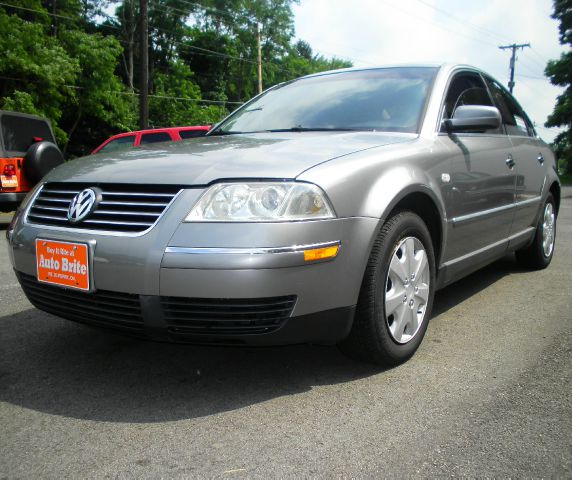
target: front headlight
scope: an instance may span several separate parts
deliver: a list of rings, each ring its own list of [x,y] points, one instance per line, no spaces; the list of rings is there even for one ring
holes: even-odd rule
[[[232,222],[296,221],[335,218],[335,214],[324,193],[320,188],[313,184],[293,182],[266,182],[264,183],[222,183],[211,186],[203,195],[185,219],[186,222],[201,221]]]

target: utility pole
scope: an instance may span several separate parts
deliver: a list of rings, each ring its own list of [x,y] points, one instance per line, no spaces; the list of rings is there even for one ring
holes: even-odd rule
[[[141,33],[140,46],[141,68],[140,91],[139,100],[140,98],[140,129],[146,129],[148,126],[148,89],[149,85],[148,70],[148,0],[140,0],[140,29]]]
[[[261,48],[261,37],[260,24],[258,21],[256,25],[257,41],[257,57],[258,79],[258,94],[262,93],[262,71]]]
[[[530,43],[522,44],[514,44],[514,43],[510,45],[499,46],[499,49],[505,50],[506,49],[511,49],[512,53],[510,61],[510,80],[508,84],[510,93],[512,94],[515,83],[514,80],[514,76],[516,57],[516,49],[523,49],[526,47],[531,47]]]

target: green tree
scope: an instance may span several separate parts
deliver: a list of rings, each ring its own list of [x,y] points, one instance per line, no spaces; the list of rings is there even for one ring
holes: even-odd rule
[[[227,114],[225,109],[216,105],[203,104],[201,100],[201,94],[199,86],[193,80],[193,74],[189,67],[182,62],[177,61],[172,64],[168,74],[161,73],[155,74],[153,95],[150,101],[150,122],[155,127],[179,125],[208,124],[214,123]]]
[[[562,127],[566,129],[556,137],[553,146],[562,166],[566,173],[572,173],[572,51],[561,54],[560,59],[549,61],[545,71],[546,75],[550,78],[551,83],[565,88],[564,92],[558,97],[554,110],[546,122],[546,127]],[[559,20],[560,44],[572,47],[572,0],[554,0],[554,11],[552,17]]]
[[[47,34],[49,23],[48,16],[35,15],[34,22],[22,19],[14,13],[10,15],[5,11],[0,10],[0,49],[3,53],[0,57],[0,108],[36,114],[47,117],[52,121],[58,142],[64,144],[67,140],[67,133],[58,125],[71,93],[69,86],[74,83],[80,69],[79,62],[67,53],[56,38]]]
[[[65,154],[70,146],[73,154],[84,154],[89,152],[93,146],[91,141],[82,134],[77,141],[71,142],[73,135],[80,129],[89,128],[89,124],[95,121],[105,124],[114,131],[124,131],[133,127],[136,121],[132,96],[129,96],[119,77],[114,74],[121,50],[119,42],[114,38],[109,36],[105,37],[99,34],[88,34],[78,30],[61,32],[60,36],[62,44],[70,56],[78,61],[80,70],[69,98],[70,103],[63,120],[68,132],[68,142],[64,147]]]

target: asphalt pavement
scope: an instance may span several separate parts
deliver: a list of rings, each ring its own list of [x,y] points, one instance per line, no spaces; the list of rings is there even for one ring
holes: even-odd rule
[[[172,478],[426,477],[443,476],[572,478],[572,311],[570,306],[572,277],[572,188],[564,189],[554,260],[549,268],[538,272],[522,270],[510,256],[439,292],[426,337],[418,353],[404,365],[384,371],[346,359],[335,347],[301,346],[262,349],[199,347],[138,341],[62,320],[33,308],[25,298],[8,263],[6,242],[0,241],[0,478]]]

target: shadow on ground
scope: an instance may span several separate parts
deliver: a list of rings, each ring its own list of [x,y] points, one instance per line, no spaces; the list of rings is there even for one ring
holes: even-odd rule
[[[306,391],[314,386],[340,384],[380,373],[378,368],[354,362],[344,357],[335,347],[301,346],[266,348],[238,348],[202,347],[139,341],[65,321],[34,309],[28,309],[17,314],[0,318],[0,400],[30,409],[68,417],[103,421],[149,423],[200,417],[264,402],[274,398]],[[434,314],[441,314],[505,276],[521,271],[512,259],[506,258],[437,293]]]
[[[433,317],[440,315],[472,296],[485,289],[507,275],[517,275],[531,271],[519,265],[516,260],[514,254],[509,254],[502,259],[489,265],[441,290],[436,293],[433,309]]]
[[[0,231],[5,230],[8,226],[12,218],[13,213],[8,214],[4,213],[0,213]]]

